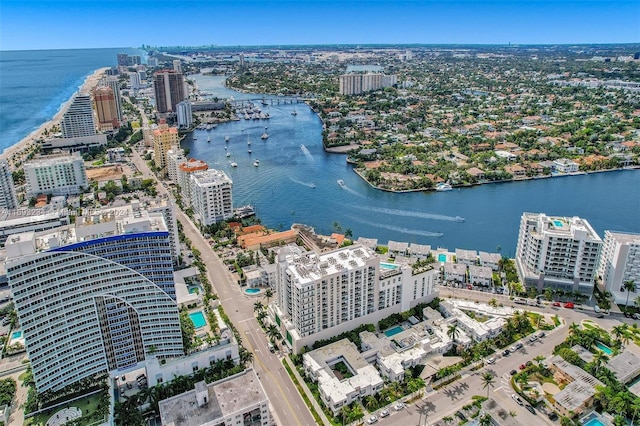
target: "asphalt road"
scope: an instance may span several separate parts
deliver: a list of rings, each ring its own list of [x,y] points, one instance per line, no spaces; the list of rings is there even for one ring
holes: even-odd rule
[[[278,425],[315,425],[316,423],[299,393],[286,372],[279,357],[269,351],[267,337],[260,327],[255,317],[253,309],[255,301],[263,300],[244,294],[227,268],[213,251],[198,229],[180,209],[176,208],[176,217],[182,224],[185,235],[190,239],[194,247],[200,251],[202,260],[207,267],[209,279],[223,306],[225,312],[242,336],[244,346],[254,354],[253,368],[258,375],[271,404],[273,414]],[[154,176],[135,148],[133,154],[133,162],[146,179]],[[170,194],[161,182],[156,186],[159,194]]]

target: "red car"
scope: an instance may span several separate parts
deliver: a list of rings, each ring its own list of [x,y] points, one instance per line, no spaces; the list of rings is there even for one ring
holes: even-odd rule
[[[520,370],[524,370],[526,368],[525,364],[521,364],[519,367]]]
[[[553,301],[552,306],[559,307],[561,306],[560,302],[554,302]]]
[[[569,302],[565,304],[564,307],[569,309],[573,309],[574,308],[574,304],[570,302]]]

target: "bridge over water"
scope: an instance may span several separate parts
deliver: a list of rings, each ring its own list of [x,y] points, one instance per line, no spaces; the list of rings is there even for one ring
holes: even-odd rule
[[[272,98],[264,98],[250,99],[227,101],[234,108],[242,108],[249,107],[251,103],[256,106],[263,105],[278,105],[291,104],[304,103],[306,99],[301,98],[297,97],[276,97]]]

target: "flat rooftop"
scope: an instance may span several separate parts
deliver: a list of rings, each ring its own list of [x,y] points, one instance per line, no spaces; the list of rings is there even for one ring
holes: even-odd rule
[[[291,251],[287,254],[289,265],[288,270],[292,272],[296,279],[301,283],[311,282],[326,275],[341,273],[346,269],[354,269],[364,267],[370,259],[374,258],[375,254],[369,249],[362,246],[355,245],[319,254],[312,252],[303,252],[305,253]]]
[[[160,401],[159,407],[162,425],[189,426],[199,426],[218,420],[222,421],[224,417],[232,414],[250,410],[263,403],[267,403],[267,398],[254,370],[250,369],[238,374],[211,384],[206,385],[208,403],[201,407],[197,404],[196,393],[196,388],[176,396]]]

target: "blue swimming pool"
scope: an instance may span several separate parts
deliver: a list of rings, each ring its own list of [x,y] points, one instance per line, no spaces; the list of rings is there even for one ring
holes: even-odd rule
[[[384,334],[388,337],[390,337],[399,333],[403,331],[405,329],[401,326],[395,326],[385,331]]]
[[[22,331],[20,330],[13,332],[11,336],[12,339],[18,339],[22,337]]]
[[[563,227],[563,223],[562,222],[558,220],[554,220],[553,222],[554,226],[559,228]]]
[[[261,290],[257,288],[249,288],[244,290],[245,293],[253,295],[259,293]]]
[[[204,327],[206,325],[206,321],[204,315],[202,311],[197,311],[189,314],[189,316],[194,325],[196,329]]]
[[[607,346],[602,343],[603,342],[596,341],[596,347],[603,352],[608,355],[611,355],[613,352],[613,350]]]
[[[447,258],[446,254],[442,254],[442,253],[438,255],[438,262],[446,262]]]
[[[386,263],[380,263],[380,267],[381,269],[392,270],[396,269],[400,266],[394,264]]]
[[[598,419],[596,418],[594,418],[589,420],[585,423],[582,424],[585,426],[605,426],[605,424]]]

